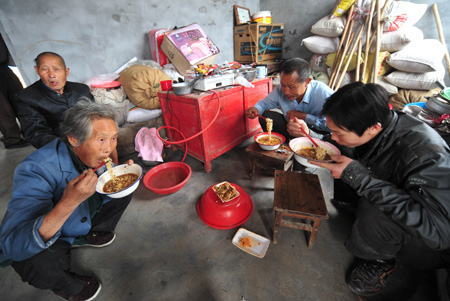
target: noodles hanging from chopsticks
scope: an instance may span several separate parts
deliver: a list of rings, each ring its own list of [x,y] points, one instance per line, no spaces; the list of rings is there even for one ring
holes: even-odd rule
[[[270,143],[272,136],[271,138],[271,134],[273,127],[273,120],[269,118],[266,118],[266,125],[269,136],[269,141]]]

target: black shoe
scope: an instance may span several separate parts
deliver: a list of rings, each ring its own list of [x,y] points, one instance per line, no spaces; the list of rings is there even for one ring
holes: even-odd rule
[[[77,242],[72,245],[72,248],[83,247],[94,247],[98,248],[107,246],[111,244],[114,240],[116,236],[114,232],[107,232],[96,231],[92,232],[88,232],[90,233],[84,237],[80,238],[77,238]]]
[[[99,293],[101,289],[101,284],[95,277],[91,277],[81,276],[76,275],[76,277],[86,282],[82,289],[78,294],[74,295],[68,295],[65,291],[61,290],[58,291],[56,290],[51,291],[56,295],[60,297],[65,300],[76,301],[87,301],[95,299]]]
[[[358,264],[358,266],[352,271],[348,280],[347,284],[351,291],[359,295],[366,296],[374,295],[378,293],[385,287],[387,279],[390,273],[394,271],[396,267],[396,263],[395,259],[390,261],[378,260],[364,260]]]
[[[22,140],[18,142],[13,144],[5,145],[5,148],[8,149],[13,149],[25,147],[30,145],[31,144],[27,141],[22,139]]]
[[[356,217],[356,207],[353,203],[349,202],[341,201],[335,199],[331,199],[330,201],[331,203],[338,211],[343,212],[353,217]]]

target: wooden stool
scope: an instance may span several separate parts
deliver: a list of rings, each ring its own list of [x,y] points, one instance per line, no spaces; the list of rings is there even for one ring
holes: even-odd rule
[[[286,143],[282,144],[279,149],[285,152],[278,152],[275,150],[263,150],[259,145],[255,142],[248,147],[247,147],[246,151],[249,155],[250,161],[250,179],[252,179],[256,167],[263,169],[269,169],[274,170],[278,169],[286,171],[288,170],[292,170],[293,166],[293,153],[289,147]]]
[[[307,240],[308,248],[312,248],[322,219],[328,219],[328,214],[318,175],[313,174],[299,173],[298,172],[275,170],[275,182],[274,201],[273,208],[275,212],[275,217],[273,233],[273,244],[277,243],[280,227],[285,226],[310,232],[309,239]],[[301,223],[283,219],[284,217],[288,217],[301,220]]]

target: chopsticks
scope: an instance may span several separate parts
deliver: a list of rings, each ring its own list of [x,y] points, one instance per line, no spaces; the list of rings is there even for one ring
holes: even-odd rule
[[[266,120],[268,118],[260,115],[259,115],[257,116],[260,118]]]
[[[98,166],[94,169],[93,168],[93,172],[94,172],[107,163],[106,162],[105,160],[104,162],[103,162]],[[85,174],[80,178],[83,179],[86,177],[86,174]]]
[[[315,146],[317,148],[319,148],[319,146],[309,135],[302,127],[300,127],[301,131],[306,135]]]

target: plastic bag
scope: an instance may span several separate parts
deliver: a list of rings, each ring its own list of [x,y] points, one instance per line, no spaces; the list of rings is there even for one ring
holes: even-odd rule
[[[254,88],[254,85],[250,83],[247,79],[241,76],[239,76],[235,78],[234,83],[235,84],[241,85],[247,88]]]
[[[107,74],[101,74],[91,78],[90,79],[86,81],[86,84],[90,86],[88,87],[92,87],[92,85],[97,86],[103,85],[111,82],[115,80],[119,77],[119,74],[115,73],[109,73]]]
[[[356,1],[357,0],[337,0],[333,9],[333,12],[330,18],[339,17],[343,16],[348,10]]]

